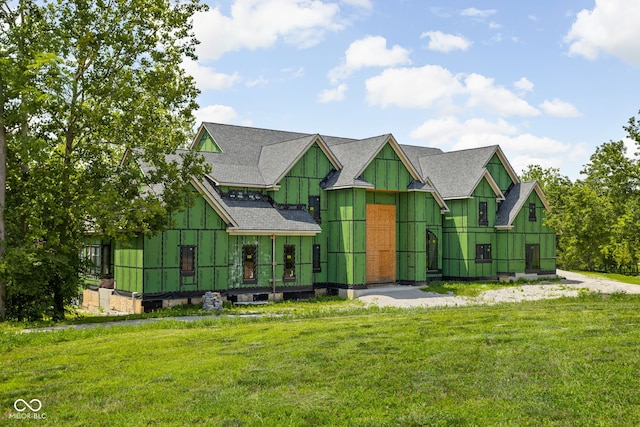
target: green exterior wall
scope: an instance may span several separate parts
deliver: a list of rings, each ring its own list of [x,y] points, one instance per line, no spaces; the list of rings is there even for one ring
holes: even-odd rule
[[[374,185],[376,190],[391,191],[407,191],[407,188],[413,179],[411,175],[396,153],[391,145],[388,142],[365,169],[362,175],[364,180]]]
[[[536,192],[532,192],[514,221],[512,230],[498,230],[497,235],[498,246],[497,259],[498,273],[512,275],[525,272],[525,246],[529,244],[540,244],[540,272],[546,272],[555,271],[556,267],[555,253],[556,243],[556,238],[554,230],[545,225],[546,210]],[[536,221],[529,221],[528,205],[533,202],[536,206]]]
[[[497,207],[496,196],[493,190],[484,177],[476,188],[471,198],[447,201],[450,211],[445,216],[443,224],[443,244],[444,248],[443,261],[443,276],[469,279],[492,278],[497,277],[497,263],[495,259],[491,262],[476,262],[476,244],[490,244],[494,253],[496,249],[496,239],[495,226]],[[479,202],[487,202],[488,225],[479,225]]]
[[[397,280],[408,282],[420,282],[441,277],[442,261],[442,216],[439,205],[431,193],[421,192],[406,192],[399,194],[399,201],[397,215]],[[438,238],[438,261],[439,271],[427,271],[427,231],[431,231]]]
[[[132,292],[143,293],[143,238],[139,237],[126,241],[115,243],[114,256],[114,277],[117,289]]]
[[[197,147],[198,151],[211,152],[221,152],[220,148],[209,134],[208,132],[204,132],[198,143]]]
[[[540,244],[540,271],[555,271],[555,233],[544,225],[545,209],[537,193],[533,192],[517,217],[512,230],[495,230],[495,224],[498,205],[495,193],[486,179],[482,179],[469,199],[447,200],[450,211],[444,214],[432,193],[406,190],[414,178],[388,142],[365,169],[361,178],[374,185],[374,189],[355,188],[323,190],[320,184],[335,167],[318,144],[312,146],[280,181],[278,190],[243,189],[268,195],[278,204],[308,205],[310,196],[318,196],[320,200],[320,232],[314,236],[275,236],[275,285],[279,289],[319,286],[358,287],[366,284],[366,221],[368,204],[395,205],[396,212],[396,280],[402,282],[420,282],[446,277],[468,279],[496,278],[501,274],[523,273],[525,269],[525,244]],[[173,215],[175,223],[172,228],[152,236],[145,236],[112,244],[114,275],[119,290],[152,294],[214,290],[233,291],[271,289],[273,285],[273,242],[270,235],[229,235],[226,224],[202,197],[198,197],[194,205]],[[496,153],[486,166],[503,193],[511,188],[513,181]],[[243,280],[243,245],[256,245],[256,280]],[[195,246],[194,275],[180,275],[180,246]],[[295,279],[284,281],[284,245],[295,245]],[[427,231],[436,236],[438,253],[437,269],[427,270]],[[476,244],[491,244],[492,258],[490,262],[477,262],[476,257]],[[206,131],[198,146],[204,151],[221,151]],[[478,224],[479,202],[487,202],[488,225]],[[320,270],[313,272],[313,245],[320,245]],[[528,203],[536,203],[537,221],[528,221]]]
[[[327,262],[330,267],[327,273],[327,282],[331,284],[348,285],[360,285],[366,283],[366,193],[364,189],[356,188],[352,189],[326,191],[328,202],[327,222],[323,222],[323,232],[329,236],[327,248]]]
[[[515,184],[500,159],[496,152],[487,164],[486,167],[489,172],[496,183],[503,193],[507,191],[511,185]]]

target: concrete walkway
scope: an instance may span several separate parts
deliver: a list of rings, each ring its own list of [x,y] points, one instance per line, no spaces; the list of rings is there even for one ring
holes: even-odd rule
[[[475,297],[467,297],[430,293],[421,291],[419,287],[395,285],[358,291],[353,297],[369,305],[373,305],[381,307],[436,307],[490,304],[559,298],[564,296],[575,297],[582,292],[598,292],[607,294],[619,292],[633,294],[640,294],[640,285],[632,285],[619,282],[589,278],[583,275],[557,269],[558,276],[566,278],[559,283],[548,283],[528,284],[487,291]]]

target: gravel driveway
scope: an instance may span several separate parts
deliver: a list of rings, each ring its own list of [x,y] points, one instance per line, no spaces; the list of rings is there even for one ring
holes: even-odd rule
[[[487,291],[475,297],[466,297],[423,292],[419,287],[405,286],[392,286],[376,288],[360,291],[355,298],[371,305],[401,307],[423,307],[456,306],[490,304],[558,298],[564,296],[577,297],[581,291],[596,292],[609,294],[619,292],[633,294],[640,294],[640,285],[633,285],[613,281],[589,278],[583,275],[557,269],[557,275],[564,278],[561,282],[530,284]]]

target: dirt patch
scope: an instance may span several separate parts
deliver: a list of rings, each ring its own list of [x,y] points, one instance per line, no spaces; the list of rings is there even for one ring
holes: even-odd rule
[[[387,306],[400,307],[431,307],[476,305],[526,301],[557,298],[565,296],[570,297],[577,297],[581,292],[618,293],[640,294],[640,286],[607,280],[590,278],[583,275],[562,270],[558,270],[557,275],[565,278],[559,283],[548,283],[530,284],[487,291],[475,297],[466,297],[423,292],[417,287],[409,287],[395,286],[370,290],[356,298],[366,303],[383,307]]]

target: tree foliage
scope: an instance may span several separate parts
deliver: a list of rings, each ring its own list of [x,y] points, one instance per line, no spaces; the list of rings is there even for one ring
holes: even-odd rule
[[[0,16],[0,146],[6,153],[6,182],[0,222],[6,233],[0,235],[0,281],[6,291],[7,315],[11,317],[64,316],[64,303],[76,294],[82,266],[78,251],[88,230],[107,238],[154,232],[170,224],[170,211],[179,209],[190,202],[189,177],[204,172],[201,160],[192,153],[175,153],[190,139],[197,92],[193,79],[186,75],[180,64],[186,56],[194,56],[195,39],[191,30],[191,16],[201,8],[195,0],[173,3],[168,0],[70,0],[65,2],[22,0],[1,5]]]
[[[599,146],[581,173],[584,178],[571,182],[568,178],[561,176],[558,169],[544,169],[538,166],[530,166],[525,173],[525,179],[535,179],[539,181],[553,209],[548,216],[548,222],[558,233],[559,266],[587,270],[627,272],[636,272],[640,258],[640,159],[632,153],[628,153],[624,141],[610,141]],[[640,122],[633,116],[624,128],[627,132],[628,138],[634,142],[637,150],[640,151]]]

